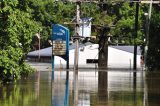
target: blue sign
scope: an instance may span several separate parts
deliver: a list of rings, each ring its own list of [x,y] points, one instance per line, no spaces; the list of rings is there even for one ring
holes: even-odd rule
[[[53,48],[53,53],[52,51],[53,55],[59,55],[57,56],[64,55],[68,52],[69,47],[68,49],[69,43],[69,29],[61,25],[58,24],[54,25],[52,27],[52,34]]]
[[[70,40],[68,39],[69,33],[69,29],[61,25],[57,24],[53,25],[52,26],[52,40],[61,40],[66,41],[67,39]]]
[[[67,61],[66,68],[69,69],[69,29],[61,25],[57,24],[53,24],[52,27],[52,33],[51,37],[52,43],[52,69],[53,73],[52,75],[52,79],[54,79],[54,70],[53,72],[54,68],[54,56],[59,56],[63,58]]]

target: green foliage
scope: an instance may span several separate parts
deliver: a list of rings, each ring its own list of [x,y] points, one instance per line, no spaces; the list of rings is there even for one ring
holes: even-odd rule
[[[30,46],[32,39],[32,38],[36,32],[37,33],[40,29],[40,24],[36,22],[32,19],[32,15],[29,13],[21,10],[21,8],[18,8],[18,3],[20,3],[16,0],[5,0],[1,2],[1,6],[0,11],[1,12],[0,19],[0,46],[0,80],[4,81],[2,82],[7,82],[11,80],[14,80],[20,78],[20,74],[24,72],[23,71],[26,73],[29,73],[28,66],[25,65],[24,60],[25,55],[30,51]]]
[[[60,1],[56,2],[55,0],[27,0],[23,1],[20,1],[20,4],[18,6],[19,8],[23,8],[23,11],[27,12],[27,10],[30,10],[29,13],[32,14],[32,19],[39,23],[43,26],[40,32],[41,34],[41,48],[47,47],[50,46],[48,42],[49,38],[50,40],[51,30],[51,25],[57,23],[63,24],[65,22],[70,22],[72,20],[75,13],[74,9],[74,5],[70,3],[68,3],[64,4],[64,3]],[[27,2],[25,6],[25,9],[24,6],[24,2]],[[71,29],[73,29],[73,25],[72,27],[70,26]],[[27,8],[29,9],[26,9]]]
[[[39,24],[35,22],[30,19],[31,18],[30,14],[23,12],[17,9],[18,10],[15,10],[10,16],[9,14],[8,23],[8,28],[6,29],[10,37],[9,38],[11,44],[9,45],[12,45],[16,47],[19,46],[17,43],[22,44],[23,52],[26,53],[24,52],[29,52],[30,48],[30,44],[32,40],[32,36],[37,32],[38,32],[39,28]]]
[[[136,12],[135,10],[135,6],[134,4],[132,5],[128,3],[122,3],[124,4],[120,4],[122,5],[119,9],[119,11],[117,15],[117,21],[115,25],[115,29],[113,31],[113,35],[118,37],[119,40],[118,43],[128,45],[133,45],[134,43],[134,38],[133,40],[135,31],[134,28],[135,30],[135,16]],[[138,28],[138,35],[135,41],[137,43],[135,44],[141,45],[143,42],[143,33],[141,29],[143,28],[143,23],[142,23],[144,11],[143,13],[143,6],[140,6],[139,9]]]
[[[152,14],[150,28],[149,39],[149,43],[147,57],[147,65],[148,69],[152,71],[155,70],[159,70],[160,68],[160,15],[159,8],[154,7],[153,9],[153,13]]]
[[[7,82],[9,81],[20,77],[19,75],[20,73],[19,67],[18,63],[20,58],[21,60],[21,58],[23,54],[22,55],[22,50],[19,48],[14,48],[10,46],[5,48],[7,49],[5,50],[0,50],[0,80],[5,81],[3,82]]]
[[[33,68],[31,68],[29,64],[25,63],[24,63],[20,65],[20,72],[21,76],[27,77],[27,76],[35,71]]]

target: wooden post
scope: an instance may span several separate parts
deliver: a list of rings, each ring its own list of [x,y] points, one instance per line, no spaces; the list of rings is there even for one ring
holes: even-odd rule
[[[134,55],[133,59],[134,57],[133,62],[133,69],[136,70],[137,68],[137,45],[135,41],[137,37],[138,31],[138,20],[139,8],[139,4],[140,3],[136,2],[136,9],[135,22],[135,27],[134,40]]]
[[[74,106],[78,106],[78,67],[79,53],[79,37],[80,33],[79,35],[80,29],[80,25],[79,27],[80,23],[80,4],[81,4],[79,0],[77,0],[76,5],[77,3],[76,10],[76,32],[75,41],[76,39],[75,43],[76,45],[75,49],[75,53],[74,68]]]

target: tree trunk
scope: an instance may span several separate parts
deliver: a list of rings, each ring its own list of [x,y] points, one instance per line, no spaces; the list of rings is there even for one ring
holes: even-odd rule
[[[108,38],[106,33],[109,32],[109,28],[103,28],[103,30],[99,38],[99,53],[98,57],[99,55],[98,60],[98,67],[101,69],[107,69],[108,67]]]

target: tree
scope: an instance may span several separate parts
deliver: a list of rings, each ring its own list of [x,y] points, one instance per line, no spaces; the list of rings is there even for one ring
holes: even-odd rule
[[[0,9],[0,27],[0,46],[0,80],[7,82],[14,79],[20,78],[20,75],[24,73],[28,73],[33,70],[24,62],[24,59],[26,55],[29,51],[30,50],[30,46],[32,39],[32,37],[40,28],[38,23],[32,20],[32,16],[28,13],[23,11],[21,11],[21,9],[17,7],[18,3],[18,1],[17,0],[11,1],[13,0],[5,0],[0,3],[1,8]],[[32,70],[27,70],[30,69]]]
[[[152,16],[151,19],[150,25],[149,40],[148,48],[147,57],[147,64],[146,64],[148,68],[148,70],[152,71],[157,70],[159,70],[160,68],[160,36],[159,38],[160,34],[160,13],[159,11],[160,7],[158,6],[153,6]]]
[[[31,10],[31,13],[33,17],[33,19],[39,23],[43,26],[41,32],[40,32],[42,36],[41,35],[41,39],[42,47],[40,48],[44,48],[49,46],[51,45],[47,42],[52,38],[50,38],[51,34],[51,25],[54,24],[58,23],[60,24],[64,24],[64,22],[71,22],[71,21],[74,17],[75,11],[74,6],[76,5],[69,3],[70,2],[65,3],[61,1],[51,0],[25,0],[28,1],[27,8],[28,6]],[[24,7],[24,4],[23,1],[19,7]],[[72,25],[72,28],[69,24],[70,29],[74,29]],[[25,8],[24,11],[27,11]]]
[[[134,38],[133,40],[134,34],[134,32],[135,28],[134,30],[135,16],[136,12],[135,9],[135,5],[134,5],[127,3],[123,3],[121,7],[119,7],[119,11],[116,17],[117,17],[117,21],[115,25],[115,29],[113,31],[113,35],[118,38],[112,41],[114,42],[112,43],[119,43],[125,45],[133,45],[134,43]],[[139,13],[139,17],[138,21],[139,19],[138,30],[138,35],[136,39],[136,44],[139,45],[143,44],[144,33],[142,29],[143,29],[143,16],[144,12],[143,11],[144,7],[142,6],[141,5]],[[118,42],[117,40],[118,39]]]

